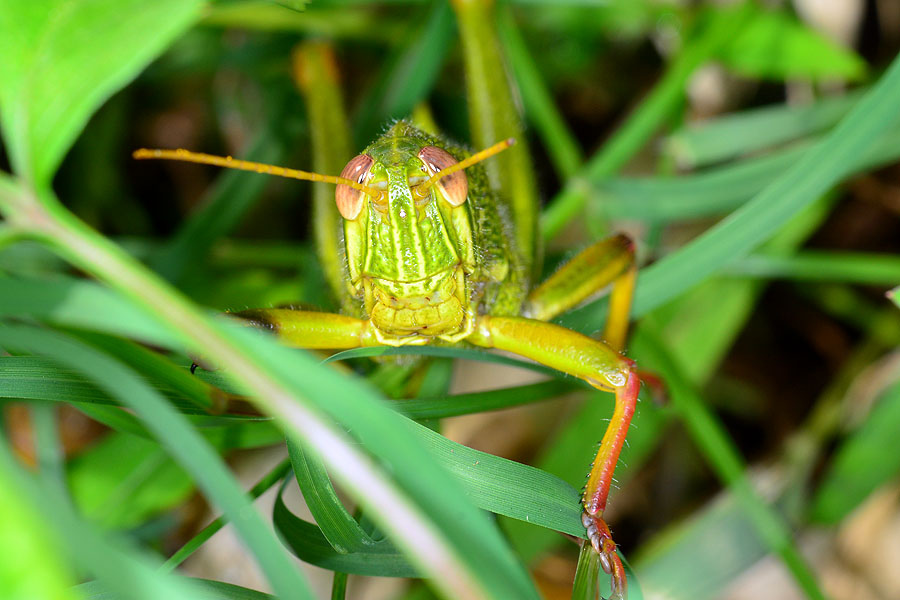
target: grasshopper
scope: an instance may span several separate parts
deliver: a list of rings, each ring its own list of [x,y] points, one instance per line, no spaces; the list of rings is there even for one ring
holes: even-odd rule
[[[332,206],[333,222],[321,224],[334,235],[317,235],[317,249],[324,265],[334,265],[327,274],[334,294],[340,301],[341,313],[275,308],[250,309],[231,314],[278,336],[286,344],[304,349],[339,350],[371,346],[442,345],[462,344],[511,352],[582,379],[594,387],[615,393],[615,408],[593,463],[582,495],[583,525],[604,570],[612,576],[612,598],[625,598],[626,576],[604,516],[613,474],[637,402],[640,380],[633,361],[622,354],[636,275],[633,243],[626,235],[617,235],[589,246],[538,286],[533,281],[536,248],[522,248],[517,234],[524,222],[535,223],[534,215],[521,214],[502,190],[491,188],[483,162],[513,144],[510,138],[474,154],[448,139],[425,132],[402,119],[347,163],[338,177],[181,150],[137,150],[135,158],[188,161],[336,185]],[[605,290],[610,289],[610,309],[602,342],[548,321]],[[339,245],[324,243],[328,240],[341,240]]]

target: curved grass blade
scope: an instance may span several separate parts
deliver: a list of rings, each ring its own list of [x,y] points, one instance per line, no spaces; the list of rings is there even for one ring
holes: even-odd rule
[[[307,449],[303,449],[300,444],[289,440],[288,445],[289,454],[296,480],[302,492],[307,505],[320,530],[334,550],[340,554],[346,554],[358,551],[375,543],[342,504],[320,459]]]
[[[137,412],[145,424],[162,442],[192,476],[215,504],[221,506],[234,522],[241,537],[250,548],[267,577],[280,596],[287,598],[313,598],[308,585],[287,559],[279,545],[220,459],[208,445],[161,396],[148,387],[126,366],[84,344],[56,333],[17,326],[0,327],[0,343],[7,347],[16,348],[46,355],[71,369],[77,369],[92,379],[101,387]]]
[[[338,572],[385,577],[422,577],[421,571],[409,563],[402,553],[387,539],[368,544],[352,552],[342,553],[335,550],[316,525],[307,522],[294,515],[285,505],[279,492],[273,510],[273,522],[278,532],[295,556],[307,563]]]

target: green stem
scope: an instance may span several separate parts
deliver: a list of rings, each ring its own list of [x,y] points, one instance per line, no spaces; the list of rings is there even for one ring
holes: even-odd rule
[[[223,514],[214,520],[185,544],[160,566],[159,570],[163,572],[170,572],[182,563],[217,532],[229,522]],[[277,465],[257,482],[249,492],[250,499],[255,500],[282,479],[290,470],[290,459],[285,459]]]
[[[504,46],[519,85],[527,116],[534,125],[541,137],[558,174],[562,180],[574,175],[584,160],[582,152],[574,136],[566,125],[565,121],[548,91],[508,8],[501,11],[498,27],[500,38]]]
[[[335,572],[333,577],[333,581],[331,595],[331,600],[344,600],[346,596],[348,575],[347,573]]]

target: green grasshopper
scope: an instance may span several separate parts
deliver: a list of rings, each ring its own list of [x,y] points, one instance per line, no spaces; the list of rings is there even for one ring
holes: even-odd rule
[[[475,154],[448,140],[425,132],[405,121],[400,121],[348,162],[338,177],[180,150],[137,150],[134,157],[180,160],[335,184],[333,222],[316,223],[336,235],[318,235],[318,252],[324,266],[334,265],[326,275],[342,308],[341,314],[278,308],[244,310],[233,314],[273,333],[290,346],[309,349],[336,350],[373,346],[440,345],[462,344],[508,351],[585,380],[593,387],[615,393],[615,410],[603,437],[582,495],[583,525],[605,571],[612,576],[613,598],[625,598],[626,577],[609,529],[603,518],[613,474],[635,407],[641,383],[632,360],[622,355],[636,275],[633,243],[625,235],[617,235],[588,247],[539,285],[532,284],[536,248],[520,248],[517,233],[524,223],[534,223],[534,215],[520,213],[502,190],[491,189],[482,161],[511,146],[511,138]],[[547,321],[610,287],[610,311],[602,342]],[[321,241],[342,238],[341,246]]]

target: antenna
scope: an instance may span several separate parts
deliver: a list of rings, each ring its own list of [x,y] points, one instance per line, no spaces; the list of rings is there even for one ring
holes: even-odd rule
[[[499,153],[516,143],[514,138],[508,138],[472,155],[468,158],[453,165],[434,174],[426,181],[421,184],[424,188],[429,187],[439,180],[444,177],[465,169],[473,165]]]
[[[345,185],[375,197],[382,192],[352,180],[343,177],[320,174],[232,158],[193,152],[183,149],[170,150],[141,148],[133,152],[133,157],[138,160],[149,159],[156,159],[171,160],[196,163],[254,172],[301,180]]]

